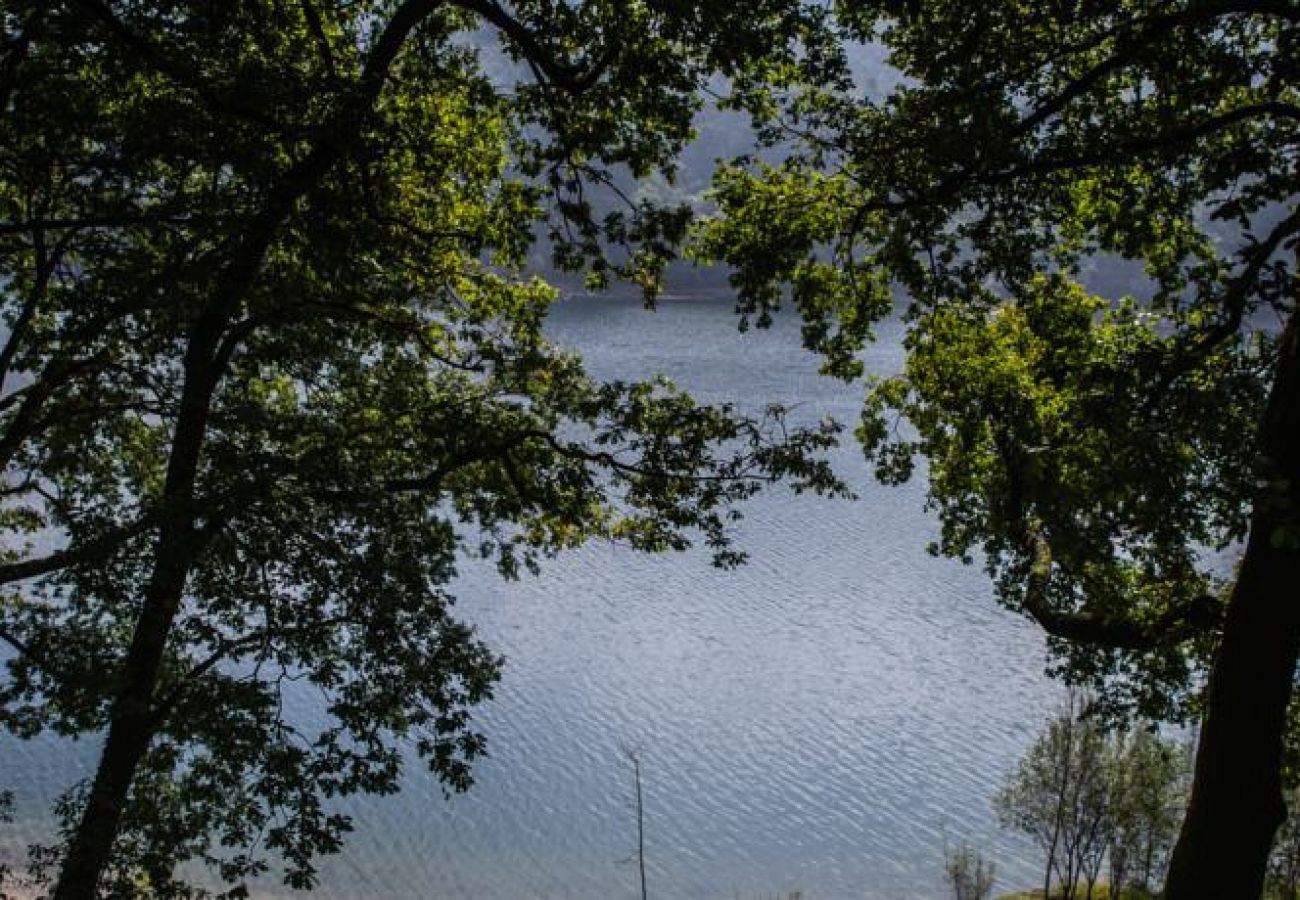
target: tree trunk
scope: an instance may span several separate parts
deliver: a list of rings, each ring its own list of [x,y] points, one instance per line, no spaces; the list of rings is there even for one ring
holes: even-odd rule
[[[1281,790],[1281,756],[1300,638],[1300,358],[1297,354],[1297,325],[1294,313],[1283,337],[1275,378],[1260,434],[1263,462],[1260,493],[1255,502],[1247,547],[1233,591],[1209,686],[1208,706],[1197,754],[1191,801],[1171,862],[1164,895],[1169,900],[1247,900],[1261,895],[1272,840],[1286,813]]]
[[[113,844],[119,830],[131,783],[160,723],[155,714],[154,699],[168,634],[180,602],[189,563],[184,541],[165,535],[158,541],[158,563],[124,664],[121,688],[114,701],[107,737],[87,803],[68,849],[52,900],[90,900],[96,896],[99,882],[109,862]]]
[[[395,59],[415,29],[442,6],[442,0],[402,0],[372,46],[351,101],[320,133],[314,147],[289,169],[279,187],[270,193],[262,212],[253,218],[211,293],[211,300],[190,333],[184,362],[185,382],[168,465],[163,501],[168,504],[155,550],[154,566],[113,705],[107,739],[87,804],[70,844],[52,900],[93,900],[108,863],[134,775],[160,725],[153,702],[167,641],[200,542],[195,532],[194,488],[214,390],[225,366],[220,354],[233,314],[259,271],[277,231],[301,198],[308,194],[359,139],[355,118],[371,107],[380,94]]]
[[[97,896],[100,879],[110,860],[113,844],[119,829],[131,783],[154,735],[150,699],[153,692],[132,688],[140,693],[129,698],[123,695],[116,704],[108,735],[88,800],[69,846],[53,896],[54,900],[88,900]]]
[[[194,528],[193,491],[215,383],[206,365],[220,332],[207,322],[193,334],[186,360],[186,378],[176,430],[173,437],[163,495],[166,506],[154,553],[154,564],[113,703],[107,737],[87,802],[69,845],[52,900],[91,900],[97,896],[100,881],[109,863],[134,776],[160,724],[154,700],[169,635],[198,546]]]

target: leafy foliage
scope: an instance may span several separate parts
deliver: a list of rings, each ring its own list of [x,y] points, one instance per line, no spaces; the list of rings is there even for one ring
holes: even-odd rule
[[[500,676],[502,660],[451,614],[458,559],[491,557],[506,577],[589,539],[618,540],[642,550],[680,549],[701,538],[724,566],[741,561],[730,540],[735,504],[777,477],[811,490],[839,489],[816,452],[833,442],[835,429],[787,430],[779,409],[753,420],[728,407],[702,407],[665,382],[597,384],[541,331],[556,289],[518,272],[538,231],[551,230],[559,262],[603,277],[615,270],[652,290],[686,223],[682,211],[642,207],[600,223],[580,194],[616,168],[669,171],[710,73],[790,64],[816,36],[821,13],[796,3],[714,4],[271,0],[236,4],[22,0],[5,5],[0,63],[0,294],[8,335],[0,355],[0,459],[5,467],[0,635],[13,649],[0,690],[0,722],[16,735],[108,733],[98,776],[62,800],[66,841],[40,855],[47,872],[88,869],[103,893],[191,896],[176,865],[202,859],[234,890],[278,859],[288,885],[310,887],[317,854],[337,851],[350,826],[333,797],[397,791],[409,744],[449,789],[464,790],[485,744],[469,718]],[[522,69],[518,83],[489,78],[482,46],[490,33]],[[312,731],[286,713],[290,696],[318,696],[329,724]],[[113,844],[105,865],[89,849],[105,830]]]
[[[1081,876],[1094,885],[1107,847],[1109,807],[1105,736],[1095,722],[1087,719],[1077,698],[1072,695],[1068,705],[1031,746],[995,798],[994,804],[1003,825],[1028,834],[1046,854],[1045,894],[1050,896],[1053,880],[1060,889],[1063,900],[1073,900]]]
[[[766,165],[742,159],[718,178],[719,217],[701,234],[701,252],[734,265],[743,308],[765,309],[789,293],[810,318],[809,345],[826,352],[830,369],[847,375],[891,287],[904,291],[910,362],[903,375],[873,386],[859,434],[883,481],[908,478],[919,453],[931,464],[930,499],[943,524],[936,550],[988,566],[1004,605],[1037,621],[1052,636],[1053,670],[1094,691],[1111,719],[1145,715],[1204,722],[1192,803],[1170,866],[1167,897],[1259,895],[1270,843],[1282,818],[1283,741],[1300,644],[1300,618],[1287,593],[1300,567],[1300,321],[1296,318],[1300,123],[1300,13],[1294,3],[1213,1],[1057,3],[909,0],[872,5],[836,3],[836,24],[846,38],[883,46],[899,78],[883,96],[836,84],[767,92],[770,128],[797,146]],[[1228,580],[1223,554],[1239,551],[1241,564]],[[806,298],[812,271],[823,302]],[[766,204],[776,211],[770,221],[748,211]]]
[[[945,875],[953,892],[954,900],[989,900],[996,878],[996,866],[966,844],[962,844],[954,850],[945,849]]]
[[[1108,851],[1111,889],[1116,892],[1132,888],[1147,894],[1157,891],[1166,869],[1186,804],[1190,769],[1187,749],[1164,739],[1148,728],[1139,728],[1117,736],[1112,743],[1110,765],[1110,811],[1111,831]]]
[[[994,799],[1002,825],[1028,834],[1046,854],[1044,893],[1051,896],[1054,882],[1064,899],[1076,896],[1082,878],[1090,897],[1105,861],[1109,860],[1110,890],[1117,896],[1130,889],[1148,893],[1162,876],[1185,808],[1188,759],[1181,747],[1156,735],[1148,722],[1128,732],[1104,732],[1089,701],[1072,693],[1064,708],[1047,724]]]
[[[936,1],[869,6],[838,4],[836,21],[845,39],[882,43],[900,78],[893,91],[878,97],[836,85],[767,93],[772,133],[787,143],[779,162],[736,161],[714,183],[719,215],[700,232],[698,253],[733,264],[743,312],[765,312],[789,297],[806,318],[805,342],[825,354],[830,372],[853,376],[873,322],[895,309],[894,290],[905,290],[909,359],[905,373],[872,383],[858,435],[883,482],[910,478],[918,455],[928,459],[931,501],[944,527],[934,552],[987,565],[1003,603],[1038,620],[1052,635],[1061,673],[1090,686],[1113,712],[1175,717],[1192,712],[1187,692],[1207,666],[1222,615],[1223,567],[1213,551],[1239,546],[1262,474],[1257,433],[1279,356],[1279,332],[1294,310],[1295,272],[1286,257],[1300,231],[1295,157],[1300,125],[1294,50],[1300,18],[1289,4],[1176,3],[990,4]],[[1108,275],[1107,269],[1143,273],[1135,279]]]
[[[1164,392],[1158,410],[1151,409],[1150,377],[1133,360],[1168,355],[1170,341],[1131,299],[1111,306],[1060,275],[1030,279],[1016,304],[984,309],[942,307],[917,319],[904,374],[874,386],[858,434],[885,482],[908,478],[915,453],[928,458],[931,498],[944,526],[934,552],[970,561],[979,550],[1005,604],[1048,618],[1051,610],[1086,610],[1101,621],[1156,622],[1170,609],[1188,608],[1223,584],[1204,565],[1205,549],[1227,550],[1245,535],[1256,411],[1262,404],[1260,362],[1253,354],[1217,353],[1202,362],[1197,375]],[[1193,632],[1190,646],[1172,640],[1113,650],[1057,642],[1069,678],[1110,685],[1112,703],[1127,695],[1147,717],[1170,718],[1178,713],[1170,703],[1191,680],[1192,665],[1206,667],[1213,642]],[[905,416],[915,431],[899,439],[884,424],[896,413]]]

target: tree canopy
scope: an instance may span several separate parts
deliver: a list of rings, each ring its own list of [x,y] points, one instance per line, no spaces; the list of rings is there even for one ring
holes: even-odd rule
[[[686,225],[687,211],[640,204],[598,218],[587,195],[618,171],[670,173],[708,78],[818,67],[822,11],[782,0],[755,3],[258,0],[220,4],[157,0],[15,0],[0,16],[0,297],[7,332],[0,348],[0,459],[3,465],[0,637],[9,647],[0,694],[0,722],[12,733],[104,734],[97,775],[61,800],[62,839],[39,856],[59,898],[123,895],[192,896],[176,866],[198,859],[235,893],[274,862],[290,886],[310,886],[315,856],[338,849],[350,824],[328,801],[339,794],[397,790],[407,741],[449,788],[464,789],[484,744],[469,717],[500,675],[501,660],[451,613],[458,558],[493,557],[505,576],[594,537],[649,550],[677,549],[701,538],[724,565],[740,560],[729,538],[735,503],[778,476],[820,491],[838,487],[817,456],[835,429],[786,430],[779,409],[757,419],[696,403],[664,382],[598,384],[541,333],[555,289],[519,270],[536,237],[549,235],[558,265],[654,288]],[[329,724],[312,732],[284,712],[286,684],[318,688]]]
[[[666,384],[597,384],[540,333],[554,289],[519,272],[535,239],[546,237],[558,267],[655,290],[690,221],[689,210],[632,202],[611,213],[591,198],[619,172],[668,177],[710,78],[723,76],[773,152],[723,169],[698,253],[732,264],[742,312],[763,321],[787,297],[805,317],[804,338],[836,376],[860,374],[858,351],[903,291],[909,328],[907,370],[872,383],[859,434],[882,480],[904,481],[923,456],[942,530],[935,552],[985,564],[1004,603],[1047,628],[1064,675],[1093,685],[1114,711],[1205,718],[1190,809],[1170,870],[1169,898],[1256,895],[1281,803],[1282,743],[1300,639],[1300,610],[1288,597],[1300,567],[1300,379],[1295,302],[1298,7],[1287,0],[1038,3],[913,0],[877,4],[440,0],[257,0],[223,5],[157,0],[13,0],[0,17],[0,294],[7,332],[0,350],[0,460],[5,464],[0,638],[9,646],[0,717],[11,732],[104,733],[98,772],[61,804],[67,834],[43,858],[61,899],[138,891],[186,895],[176,864],[206,859],[234,890],[278,856],[292,885],[310,884],[314,855],[337,848],[348,825],[326,802],[339,792],[395,790],[403,760],[395,742],[409,736],[448,787],[464,787],[483,744],[468,717],[499,675],[500,660],[451,615],[451,583],[461,554],[492,556],[506,575],[589,538],[621,539],[643,549],[679,548],[698,535],[729,564],[732,505],[775,476],[826,491],[837,485],[812,454],[834,437],[695,403]],[[841,44],[882,44],[900,79],[883,97],[855,88]],[[332,725],[307,734],[282,713],[282,689],[296,678],[322,690]],[[1143,273],[1131,291],[1104,291],[1097,270],[1124,264]],[[1213,551],[1240,557],[1226,573]]]
[[[1300,10],[1294,3],[1174,2],[984,3],[921,1],[835,7],[845,39],[882,44],[900,79],[883,97],[841,87],[768,90],[770,134],[797,147],[775,158],[742,160],[720,173],[715,186],[721,213],[702,235],[699,254],[732,263],[743,312],[761,316],[788,297],[804,315],[806,343],[825,354],[828,372],[851,376],[861,369],[856,353],[901,292],[908,324],[906,371],[872,382],[858,435],[884,482],[907,480],[919,456],[927,461],[930,502],[943,524],[935,552],[986,565],[1003,603],[1046,628],[1063,675],[1092,686],[1112,712],[1206,717],[1195,786],[1166,897],[1257,896],[1273,830],[1281,819],[1281,746],[1300,633],[1292,586],[1300,569],[1300,406],[1295,322],[1300,123],[1296,55]],[[1106,268],[1141,272],[1128,291],[1104,292]],[[1236,572],[1226,572],[1218,552],[1239,557]]]

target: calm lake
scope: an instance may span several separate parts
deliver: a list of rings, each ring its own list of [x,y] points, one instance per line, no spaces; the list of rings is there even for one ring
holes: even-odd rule
[[[925,554],[937,524],[924,510],[923,486],[877,487],[851,438],[834,460],[862,497],[856,502],[821,500],[774,489],[747,505],[738,535],[752,562],[735,572],[716,572],[704,552],[651,558],[611,546],[590,546],[551,562],[540,577],[505,584],[487,567],[467,564],[457,588],[460,611],[507,660],[505,679],[478,719],[491,744],[471,793],[448,798],[417,767],[401,795],[349,803],[357,828],[342,854],[322,864],[322,885],[313,898],[602,899],[638,897],[633,773],[622,748],[639,748],[644,768],[647,882],[653,899],[758,900],[798,889],[805,900],[942,898],[942,847],[965,840],[996,860],[1002,888],[1033,886],[1040,880],[1034,848],[996,828],[990,797],[1046,719],[1060,691],[1044,677],[1044,640],[1030,624],[996,607],[983,572]],[[558,342],[582,350],[596,375],[626,378],[664,372],[704,401],[796,405],[795,419],[855,422],[862,390],[817,376],[815,358],[798,350],[798,323],[781,317],[772,330],[740,335],[728,298],[668,298],[651,314],[636,299],[575,298],[557,308],[549,331]],[[91,770],[93,745],[0,739],[0,785],[18,793],[19,824],[0,828],[0,852],[11,858],[49,823],[43,810],[57,791]],[[868,357],[869,371],[893,372],[901,363],[897,327],[886,323]]]

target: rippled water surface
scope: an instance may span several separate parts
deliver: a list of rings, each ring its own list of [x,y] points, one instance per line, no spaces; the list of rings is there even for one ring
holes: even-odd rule
[[[775,491],[749,503],[738,537],[753,560],[737,572],[715,572],[702,552],[651,558],[610,546],[590,546],[553,561],[540,577],[505,584],[483,567],[466,566],[459,586],[460,610],[509,661],[498,695],[478,716],[491,744],[471,793],[449,799],[417,769],[401,795],[350,803],[357,827],[342,855],[324,862],[319,897],[478,900],[638,897],[632,772],[621,748],[639,748],[643,760],[648,885],[651,898],[756,899],[798,889],[806,900],[942,897],[943,842],[969,841],[995,858],[1004,888],[1038,883],[1034,850],[997,830],[989,798],[1046,717],[1057,691],[1043,678],[1043,639],[1032,627],[995,606],[983,573],[924,553],[935,531],[919,486],[877,488],[852,443],[836,454],[837,467],[862,495],[858,502],[830,501]],[[797,324],[781,319],[771,331],[739,335],[727,299],[671,298],[649,314],[635,300],[581,298],[563,303],[550,326],[554,339],[583,351],[593,372],[612,378],[666,373],[706,401],[797,404],[797,418],[856,420],[860,389],[818,377],[815,360],[797,350]],[[5,740],[0,746],[0,784],[17,788],[21,822],[10,848],[45,826],[37,812],[71,778],[88,773],[93,747]],[[896,332],[888,325],[867,358],[870,371],[893,371],[901,363]]]

